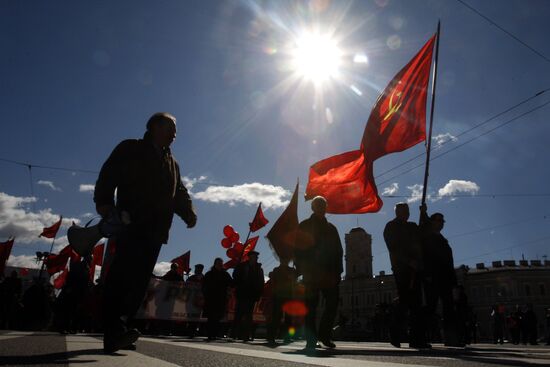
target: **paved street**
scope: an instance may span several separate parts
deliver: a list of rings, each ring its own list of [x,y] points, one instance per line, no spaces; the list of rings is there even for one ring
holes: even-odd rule
[[[289,345],[280,345],[276,348],[267,346],[262,339],[249,343],[231,342],[223,341],[205,342],[203,338],[190,339],[178,337],[143,337],[139,340],[136,351],[122,351],[113,355],[104,355],[102,351],[102,340],[96,335],[79,334],[66,336],[55,333],[0,331],[0,366],[50,366],[65,365],[74,366],[136,366],[205,366],[209,367],[224,366],[263,366],[267,367],[296,366],[358,367],[363,366],[377,367],[422,366],[537,366],[550,365],[550,348],[546,346],[523,346],[479,344],[462,350],[435,345],[433,351],[421,352],[407,348],[397,349],[383,343],[371,343],[337,342],[337,350],[320,349],[315,355],[305,355],[302,351],[305,343],[299,342]]]

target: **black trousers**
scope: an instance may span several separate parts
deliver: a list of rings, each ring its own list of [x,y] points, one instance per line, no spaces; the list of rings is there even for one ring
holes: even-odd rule
[[[281,328],[281,319],[283,316],[283,307],[286,302],[289,301],[289,297],[283,297],[273,296],[273,303],[272,307],[271,318],[267,327],[267,335],[268,339],[276,339],[279,335]],[[291,325],[291,320],[289,315],[285,315],[283,322],[284,330],[286,330],[285,339],[287,339],[288,331]]]
[[[307,344],[311,346],[315,344],[319,340],[332,340],[332,330],[337,312],[339,292],[339,288],[337,284],[333,287],[327,288],[323,288],[310,284],[305,283],[305,291],[306,305],[308,312],[305,318],[305,329]],[[316,327],[317,309],[320,299],[320,295],[322,295],[325,301],[324,310],[319,324],[319,328]]]
[[[390,334],[392,341],[402,342],[404,339],[405,330],[409,324],[409,344],[421,345],[426,343],[426,319],[422,307],[422,290],[420,281],[414,273],[406,271],[404,272],[394,272],[399,299],[397,306],[393,315],[390,330]],[[407,321],[407,314],[410,319]]]
[[[437,309],[438,301],[441,300],[443,315],[443,326],[445,343],[450,344],[455,344],[464,341],[459,338],[457,314],[454,309],[454,305],[452,291],[453,286],[450,284],[445,284],[431,283],[426,285],[427,309],[428,317],[433,317]]]
[[[237,297],[236,304],[235,316],[232,333],[233,338],[239,338],[245,340],[252,339],[252,332],[253,312],[256,301],[255,299],[247,297]]]
[[[120,326],[122,316],[132,318],[139,309],[144,298],[151,278],[152,273],[160,251],[162,243],[151,241],[147,235],[134,228],[130,227],[126,232],[117,237],[115,254],[105,281],[104,303],[103,307],[105,332],[116,331]]]

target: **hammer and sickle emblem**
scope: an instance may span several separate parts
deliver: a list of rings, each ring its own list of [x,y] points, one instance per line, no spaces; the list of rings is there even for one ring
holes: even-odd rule
[[[388,120],[390,117],[398,111],[402,104],[399,100],[402,94],[402,92],[401,91],[397,92],[395,88],[390,97],[388,109],[388,111],[383,120],[384,121]],[[394,96],[398,97],[396,102],[400,103],[394,105]]]

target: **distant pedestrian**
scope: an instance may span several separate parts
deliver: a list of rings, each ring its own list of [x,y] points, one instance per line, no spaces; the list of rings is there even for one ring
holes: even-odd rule
[[[232,333],[234,338],[238,338],[244,341],[249,341],[252,337],[253,312],[255,304],[260,298],[264,289],[264,274],[261,263],[257,262],[259,253],[255,251],[248,252],[249,259],[237,265],[234,270],[233,277],[235,287],[236,305],[235,316]]]
[[[214,340],[218,337],[220,321],[226,314],[226,310],[228,291],[229,288],[232,284],[232,278],[223,267],[223,260],[220,258],[216,258],[212,267],[205,275],[202,284],[202,289],[205,301],[203,311],[204,315],[207,319],[207,334],[208,340]]]
[[[187,282],[196,283],[197,283],[201,284],[203,280],[204,276],[203,272],[204,266],[203,264],[196,264],[194,268],[194,272],[187,280]]]
[[[161,279],[167,281],[183,281],[183,274],[179,274],[179,265],[176,263],[172,263],[169,271],[162,276]]]
[[[190,286],[194,286],[200,289],[202,286],[203,280],[205,275],[203,274],[204,264],[195,264],[194,271],[193,275],[189,276],[186,283]],[[188,334],[191,339],[195,336],[198,331],[199,327],[199,323],[195,321],[191,321],[187,323]],[[203,306],[201,294],[194,291],[197,288],[192,288],[188,290],[190,290],[194,301],[196,306]]]
[[[494,305],[491,310],[491,315],[493,327],[493,340],[494,344],[504,344],[504,329],[505,325],[504,306],[502,305]]]
[[[305,289],[305,300],[307,311],[305,318],[306,350],[313,352],[317,346],[317,341],[321,341],[326,347],[332,348],[336,347],[332,339],[332,334],[337,314],[339,295],[339,286],[343,269],[342,263],[343,257],[343,249],[337,228],[326,219],[327,200],[321,196],[316,196],[311,203],[312,215],[300,223],[295,248],[295,262],[298,273],[302,275]],[[321,295],[324,299],[324,309],[317,329],[317,309]]]

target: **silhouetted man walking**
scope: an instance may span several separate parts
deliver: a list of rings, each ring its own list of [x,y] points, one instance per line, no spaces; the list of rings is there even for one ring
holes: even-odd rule
[[[300,223],[296,242],[295,257],[295,262],[298,274],[302,274],[305,288],[305,299],[308,312],[305,319],[306,337],[307,341],[306,349],[311,351],[315,350],[318,340],[331,349],[336,347],[332,340],[332,330],[337,312],[339,293],[339,285],[343,268],[342,264],[343,250],[339,234],[335,226],[326,220],[325,216],[327,205],[326,199],[318,195],[312,201],[311,206],[313,213],[310,217]],[[320,298],[321,293],[325,300],[325,306],[318,330],[316,326],[316,311]]]
[[[397,311],[394,315],[390,329],[391,344],[399,348],[403,335],[403,330],[407,324],[406,316],[408,311],[410,324],[409,345],[414,348],[430,348],[426,340],[424,320],[422,316],[422,294],[421,283],[422,255],[420,231],[416,223],[408,221],[410,214],[408,204],[404,203],[398,203],[395,208],[396,217],[385,225],[384,237],[390,256],[391,263],[399,297]]]
[[[127,224],[122,232],[117,235],[116,252],[105,281],[104,310],[104,351],[109,354],[119,349],[130,347],[139,338],[139,332],[134,329],[128,329],[126,323],[137,311],[144,296],[162,244],[168,242],[168,235],[174,213],[181,217],[187,224],[188,229],[194,227],[197,219],[190,197],[182,182],[179,167],[169,148],[176,136],[176,118],[168,113],[156,113],[147,122],[147,131],[141,140],[125,140],[117,146],[103,165],[96,183],[94,197],[97,212],[104,218],[111,217],[115,211]],[[117,189],[117,200],[115,205],[114,196]]]

